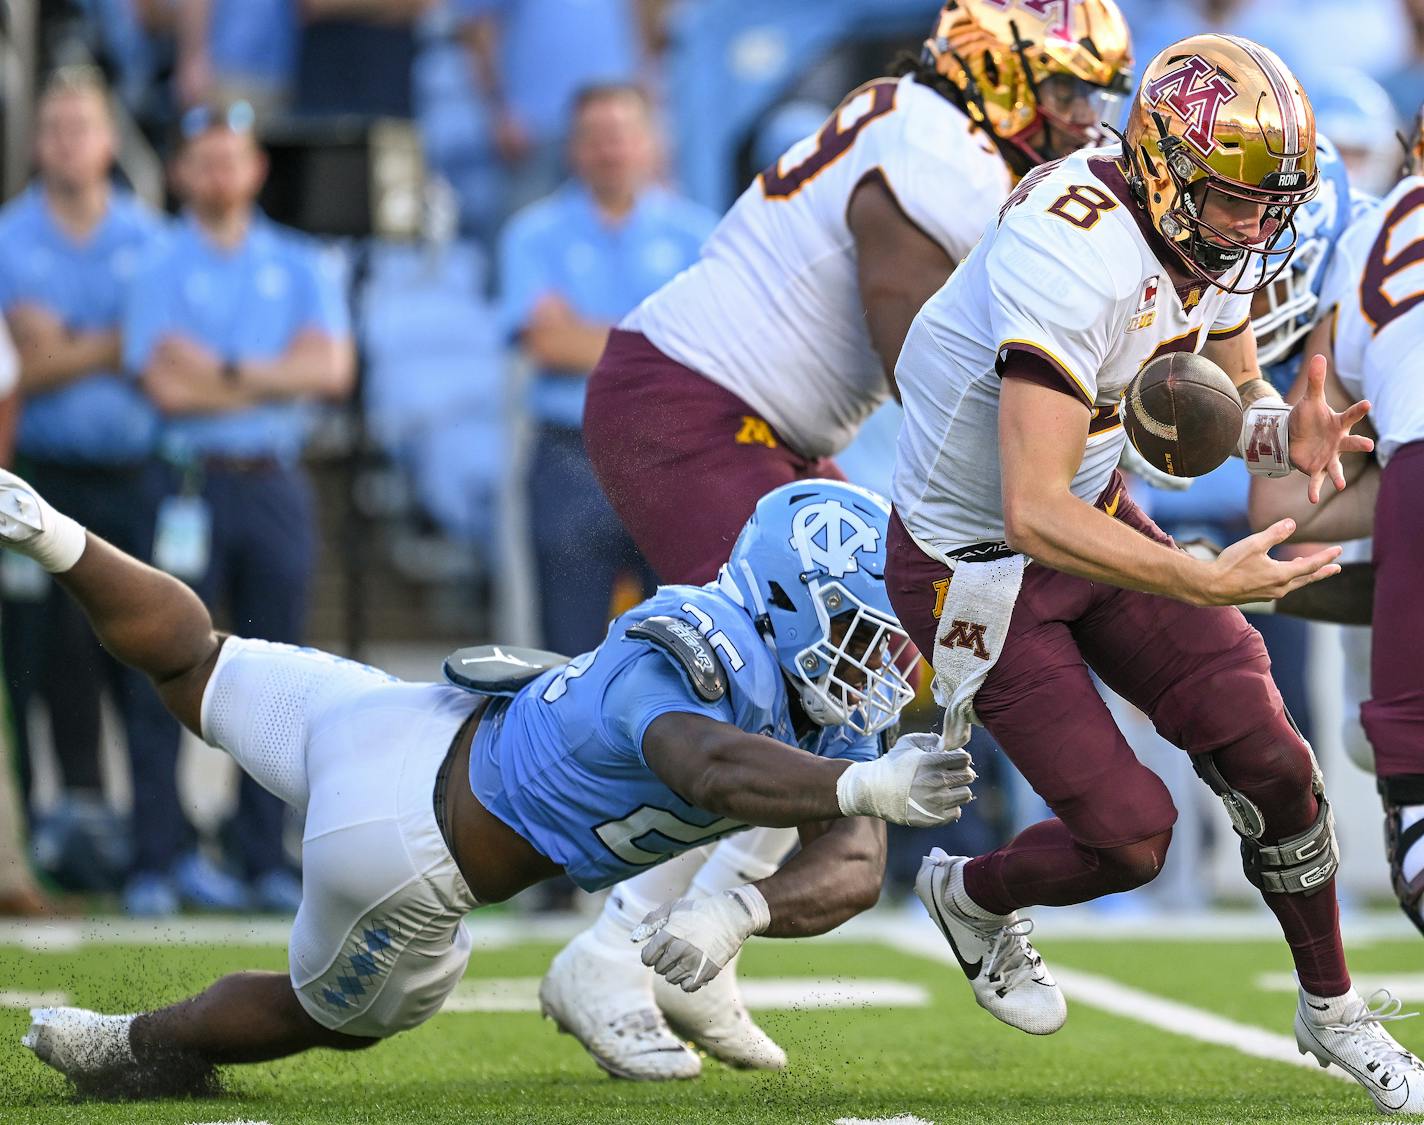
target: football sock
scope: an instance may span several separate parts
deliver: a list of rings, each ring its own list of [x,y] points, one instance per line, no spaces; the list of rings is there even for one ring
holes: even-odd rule
[[[1348,1017],[1359,1004],[1360,1000],[1354,989],[1349,988],[1339,995],[1325,996],[1318,995],[1302,986],[1301,990],[1303,997],[1307,1002],[1306,1016],[1312,1023],[1325,1024],[1337,1023]]]
[[[700,847],[657,865],[613,887],[606,898],[600,915],[592,930],[600,942],[625,953],[630,944],[630,932],[652,911],[662,904],[686,896],[691,879],[706,855]]]

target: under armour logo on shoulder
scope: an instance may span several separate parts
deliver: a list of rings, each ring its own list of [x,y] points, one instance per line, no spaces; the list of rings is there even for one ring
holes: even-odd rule
[[[820,568],[837,579],[859,570],[857,552],[876,550],[881,533],[857,513],[833,498],[820,503],[806,506],[795,514],[790,544],[798,551],[805,569]]]
[[[940,643],[946,648],[962,648],[970,651],[977,658],[983,660],[991,659],[985,643],[987,625],[954,618],[946,635]]]

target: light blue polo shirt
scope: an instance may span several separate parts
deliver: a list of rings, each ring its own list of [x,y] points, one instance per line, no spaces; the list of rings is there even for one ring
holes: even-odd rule
[[[131,194],[114,188],[106,215],[85,242],[76,242],[53,218],[41,188],[33,185],[0,211],[0,312],[25,303],[39,306],[60,319],[67,329],[80,332],[112,330],[121,326],[126,290],[142,257],[164,228],[162,218]],[[139,461],[153,452],[159,417],[133,379],[119,372],[95,372],[50,391],[26,397],[16,440],[21,454],[42,460],[109,465]]]
[[[190,215],[179,221],[166,245],[139,266],[125,317],[124,359],[127,370],[143,372],[160,340],[169,333],[182,336],[206,346],[225,361],[269,360],[281,355],[302,330],[315,329],[335,338],[350,335],[349,315],[339,266],[308,238],[257,215],[241,245],[230,252],[213,244]],[[225,413],[180,415],[166,419],[160,441],[166,453],[176,456],[274,457],[291,463],[298,459],[309,428],[310,408],[298,400],[279,400]]]
[[[566,135],[573,96],[583,87],[597,83],[634,81],[638,76],[638,47],[636,19],[631,0],[452,0],[452,10],[457,22],[493,15],[499,22],[499,62],[506,98],[511,109],[538,142],[556,140]]]
[[[586,187],[572,181],[549,196],[517,213],[505,227],[500,244],[501,319],[511,337],[523,329],[537,301],[546,294],[560,295],[581,317],[615,325],[644,299],[697,259],[702,244],[717,222],[715,213],[661,188],[648,188],[621,222],[611,225],[600,215]],[[587,377],[537,370],[531,384],[530,409],[536,421],[575,429],[581,426]]]

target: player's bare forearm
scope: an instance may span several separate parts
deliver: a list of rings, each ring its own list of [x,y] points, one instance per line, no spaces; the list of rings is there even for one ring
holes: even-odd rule
[[[1368,625],[1372,624],[1375,584],[1374,566],[1369,562],[1343,563],[1340,573],[1330,581],[1307,586],[1286,595],[1275,603],[1276,612],[1313,621],[1346,625]]]
[[[1374,513],[1380,482],[1378,463],[1367,457],[1347,456],[1342,458],[1344,478],[1349,486],[1342,491],[1325,491],[1316,505],[1309,502],[1309,480],[1300,474],[1279,478],[1254,477],[1251,482],[1248,511],[1252,528],[1259,530],[1286,518],[1296,521],[1296,529],[1289,542],[1335,542],[1365,538],[1373,534]]]
[[[72,568],[55,576],[60,585],[73,596],[85,612],[102,646],[116,659],[150,676],[169,710],[189,729],[199,733],[202,695],[221,645],[206,607],[192,590],[176,579],[120,551],[96,535],[88,533],[84,552]]]
[[[774,874],[756,884],[770,908],[771,922],[764,935],[774,937],[803,937],[824,933],[876,905],[884,877],[886,854],[886,831],[883,822],[872,818],[855,817],[801,826],[801,850]]]
[[[839,777],[851,763],[841,760],[823,759],[770,738],[747,733],[732,725],[697,714],[676,712],[661,715],[649,725],[643,741],[644,759],[656,775],[696,808],[756,826],[795,827],[810,822],[842,817],[835,786]]]
[[[872,174],[864,179],[852,195],[847,211],[847,222],[855,240],[858,284],[870,336],[893,392],[899,398],[894,379],[895,366],[912,321],[926,301],[941,288],[956,265],[949,255],[903,213],[881,175]]]

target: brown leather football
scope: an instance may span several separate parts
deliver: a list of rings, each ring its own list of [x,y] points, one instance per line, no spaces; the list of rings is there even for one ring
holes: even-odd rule
[[[1188,351],[1163,355],[1144,366],[1127,387],[1122,407],[1123,422],[1128,438],[1147,461],[1164,472],[1179,477],[1199,477],[1220,465],[1238,445],[1244,415],[1240,398],[1229,376],[1211,360]]]

